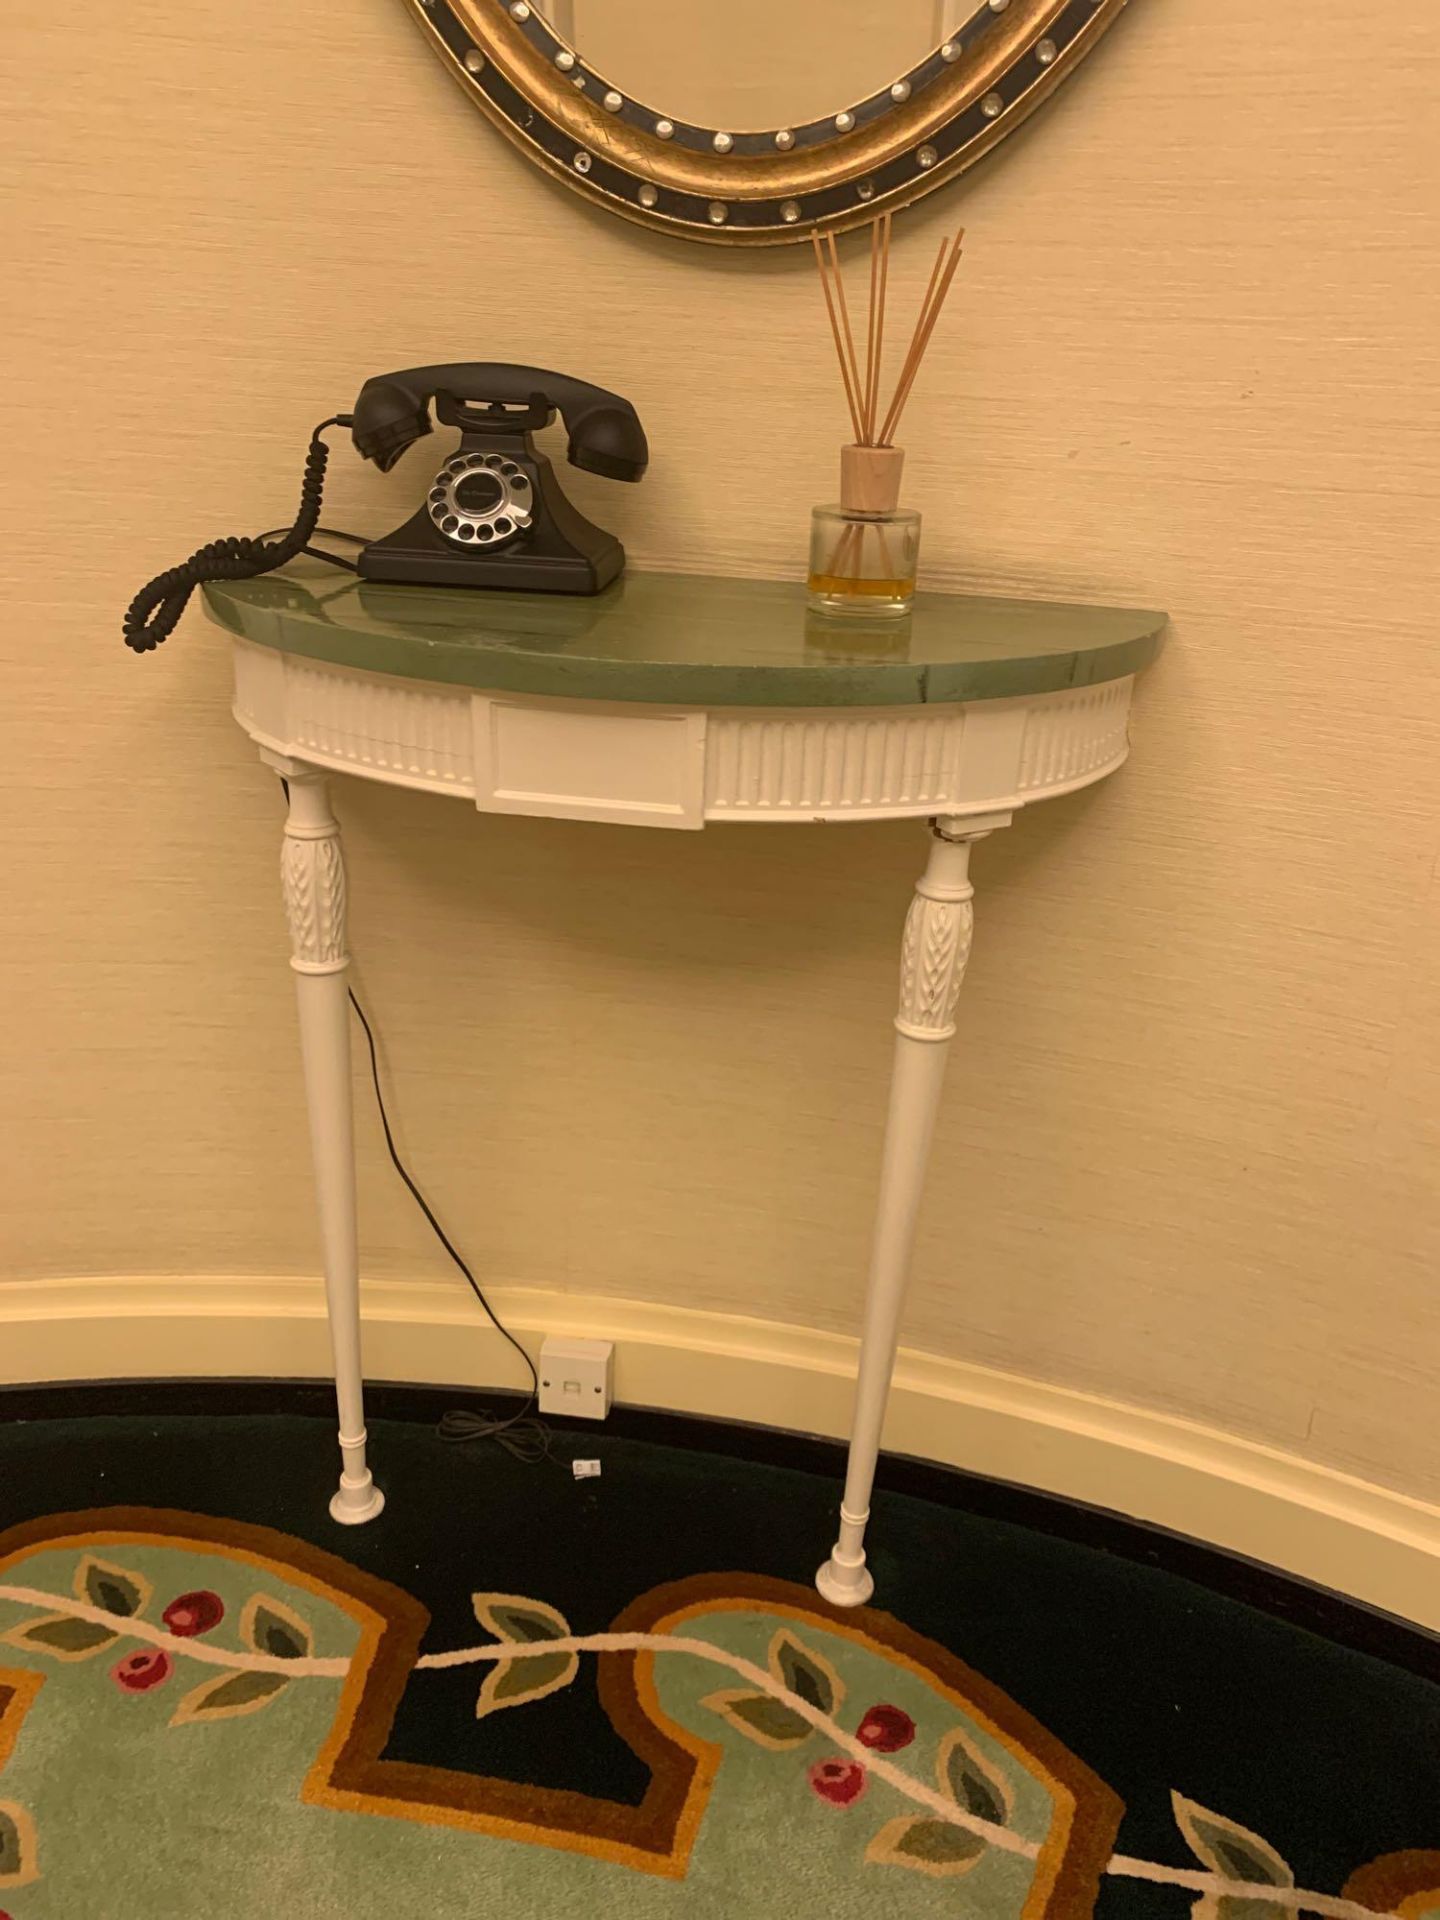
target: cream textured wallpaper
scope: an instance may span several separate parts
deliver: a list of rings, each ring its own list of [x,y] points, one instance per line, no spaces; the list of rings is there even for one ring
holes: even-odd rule
[[[907,432],[929,584],[1168,606],[1172,645],[1140,688],[1131,765],[1107,786],[1024,817],[977,853],[978,922],[908,1326],[911,1343],[1204,1420],[1427,1497],[1439,1494],[1440,1150],[1440,699],[1436,671],[1436,34],[1414,0],[1373,0],[1362,38],[1347,0],[1262,8],[1250,0],[1140,0],[1034,124],[897,226],[897,284],[918,286],[942,226],[964,215],[972,244]],[[208,538],[290,519],[306,431],[379,369],[442,358],[517,358],[574,370],[634,398],[655,450],[643,487],[574,486],[644,565],[793,573],[843,425],[806,257],[694,249],[607,220],[530,172],[471,110],[395,0],[333,8],[136,1],[83,22],[40,11],[11,32],[4,118],[9,326],[4,459],[3,1275],[304,1272],[316,1262],[285,937],[276,889],[280,794],[229,718],[226,650],[197,614],[158,655],[137,661],[119,643],[119,613],[140,580]],[[404,1147],[483,1274],[850,1329],[856,1325],[885,1086],[899,932],[923,837],[910,827],[652,832],[481,817],[455,803],[339,782],[361,983],[383,1031]],[[368,1270],[432,1278],[444,1263],[386,1169],[368,1102],[360,1102]],[[327,521],[382,531],[409,510],[416,474],[365,475],[341,455]]]

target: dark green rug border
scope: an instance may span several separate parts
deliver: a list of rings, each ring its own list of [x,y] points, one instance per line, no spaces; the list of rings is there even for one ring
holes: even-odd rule
[[[885,1453],[876,1476],[878,1487],[986,1518],[1006,1521],[1178,1576],[1349,1649],[1370,1655],[1430,1682],[1440,1681],[1440,1634],[1271,1565],[1113,1510],[923,1459]],[[327,1380],[185,1378],[87,1381],[0,1386],[0,1422],[120,1415],[292,1415],[334,1420],[333,1384]],[[832,1477],[838,1499],[846,1450],[836,1441],[795,1431],[655,1409],[616,1406],[597,1432]],[[366,1382],[367,1411],[376,1418],[429,1426],[453,1408],[502,1409],[518,1404],[518,1394],[394,1382]]]

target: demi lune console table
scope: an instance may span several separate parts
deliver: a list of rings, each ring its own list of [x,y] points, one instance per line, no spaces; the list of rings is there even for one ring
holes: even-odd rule
[[[235,717],[290,788],[282,858],[337,1391],[342,1474],[330,1511],[343,1524],[368,1522],[384,1505],[366,1462],[347,987],[345,870],[325,777],[330,771],[467,800],[483,811],[696,830],[717,822],[846,822],[914,817],[927,823],[930,852],[903,929],[894,1063],[838,1542],[816,1581],[831,1603],[858,1606],[873,1592],[864,1535],[926,1167],[973,924],[969,848],[1024,807],[1103,780],[1125,760],[1133,678],[1159,652],[1166,616],[1140,610],[923,594],[902,622],[844,622],[810,614],[798,585],[632,572],[593,600],[348,583],[303,562],[285,574],[206,588],[208,613],[234,637]]]

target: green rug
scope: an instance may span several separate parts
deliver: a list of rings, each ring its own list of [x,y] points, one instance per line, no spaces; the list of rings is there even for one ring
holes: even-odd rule
[[[836,1612],[808,1584],[827,1546],[836,1488],[827,1474],[735,1456],[724,1431],[630,1428],[566,1436],[561,1451],[599,1456],[600,1480],[441,1442],[421,1419],[373,1419],[374,1458],[390,1504],[376,1524],[349,1532],[329,1522],[330,1422],[286,1412],[88,1414],[95,1395],[45,1395],[42,1417],[0,1425],[0,1920],[236,1920],[281,1912],[344,1920],[419,1920],[419,1916],[824,1916],[824,1920],[1197,1915],[1200,1920],[1279,1920],[1301,1913],[1440,1920],[1440,1689],[1424,1637],[1315,1606],[1400,1658],[1348,1646],[1227,1595],[1221,1557],[1167,1566],[1164,1543],[1115,1521],[1047,1528],[996,1515],[1004,1498],[940,1473],[877,1500],[875,1566],[884,1608]],[[1294,1614],[1305,1598],[1276,1580],[1277,1607]],[[269,1405],[309,1405],[298,1390],[269,1388]]]

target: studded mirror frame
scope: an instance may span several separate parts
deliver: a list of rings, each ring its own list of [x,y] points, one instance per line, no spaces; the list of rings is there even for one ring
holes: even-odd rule
[[[980,0],[953,36],[877,91],[819,120],[755,132],[708,127],[666,116],[662,108],[628,97],[559,36],[530,0],[407,0],[435,47],[477,106],[533,161],[599,205],[646,226],[716,245],[776,245],[865,223],[879,210],[904,206],[967,168],[1024,120],[1081,61],[1127,4],[1127,0]]]

